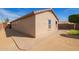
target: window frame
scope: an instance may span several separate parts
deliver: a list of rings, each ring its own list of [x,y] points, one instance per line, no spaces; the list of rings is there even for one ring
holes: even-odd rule
[[[52,23],[51,19],[48,19],[48,28],[51,29],[51,25]]]

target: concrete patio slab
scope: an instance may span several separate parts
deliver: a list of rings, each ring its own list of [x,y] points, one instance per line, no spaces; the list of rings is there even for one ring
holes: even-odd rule
[[[59,30],[58,32],[52,33],[51,34],[37,39],[29,37],[26,36],[21,33],[15,31],[9,30],[10,31],[6,34],[9,34],[6,39],[4,36],[1,38],[0,39],[0,50],[10,51],[14,50],[12,51],[79,51],[79,37],[78,39],[79,35],[76,39],[76,37],[63,36],[60,34],[66,34],[67,30]]]

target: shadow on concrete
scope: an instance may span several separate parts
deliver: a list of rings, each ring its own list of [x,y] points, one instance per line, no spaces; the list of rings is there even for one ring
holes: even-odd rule
[[[60,34],[61,36],[69,38],[79,39],[79,35],[75,35],[65,34]]]
[[[13,36],[18,37],[23,37],[34,38],[34,37],[28,35],[15,31],[11,29],[5,29],[6,36],[9,37]]]

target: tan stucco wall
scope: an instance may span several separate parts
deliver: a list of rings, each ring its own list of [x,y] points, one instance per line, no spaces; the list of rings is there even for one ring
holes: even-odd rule
[[[12,28],[17,31],[20,32],[31,35],[31,36],[35,36],[37,38],[41,37],[41,36],[49,34],[58,30],[58,25],[56,25],[56,21],[58,21],[52,13],[53,12],[48,12],[50,11],[47,12],[38,14],[31,16],[27,18],[25,18],[15,22],[12,22]],[[51,19],[52,22],[51,29],[48,28],[48,19]]]
[[[58,27],[58,25],[56,25],[56,21],[58,21],[52,13],[53,12],[44,12],[46,13],[37,14],[36,17],[36,22],[35,20],[36,24],[36,37],[38,38],[44,35],[46,35],[53,32],[57,31]],[[51,29],[48,28],[48,19],[51,19],[52,26],[51,24]]]
[[[12,28],[17,31],[23,33],[33,36],[35,36],[35,16],[30,16],[32,17],[25,18],[18,21],[12,23]]]

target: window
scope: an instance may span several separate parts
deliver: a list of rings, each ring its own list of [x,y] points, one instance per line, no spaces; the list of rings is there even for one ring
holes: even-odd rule
[[[51,28],[51,20],[49,18],[48,23],[48,28]]]

